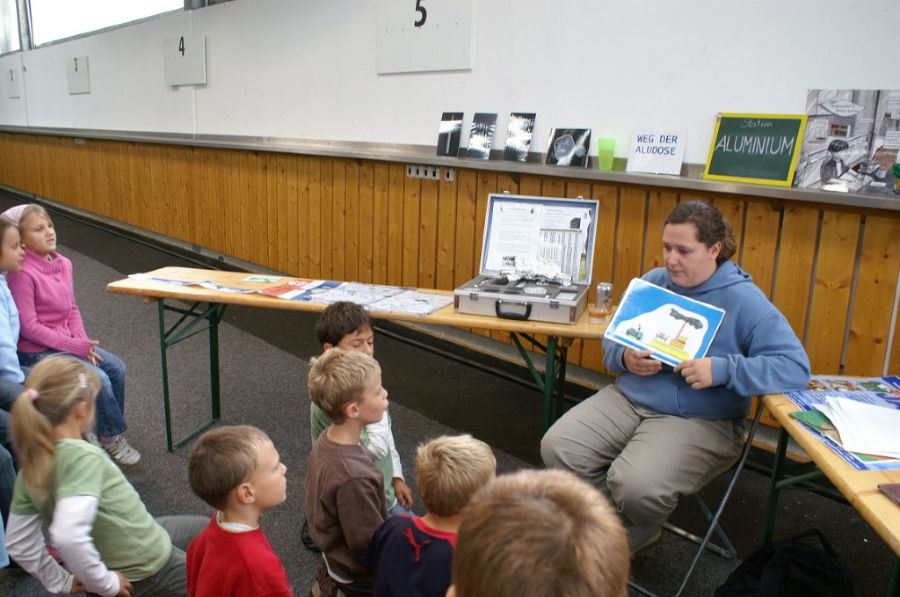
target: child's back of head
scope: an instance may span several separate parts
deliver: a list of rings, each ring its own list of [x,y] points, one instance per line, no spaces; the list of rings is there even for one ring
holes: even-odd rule
[[[376,379],[380,379],[381,369],[376,360],[365,353],[332,348],[317,358],[312,359],[308,380],[308,390],[312,400],[334,424],[342,424],[346,418],[345,410],[348,405],[360,402],[364,392]]]
[[[584,481],[567,472],[555,470],[534,471],[529,470],[499,477],[473,496],[465,510],[459,531],[453,565],[453,594],[457,597],[520,597],[534,595],[565,595],[569,597],[618,597],[626,595],[630,556],[626,535],[618,516],[602,494]]]
[[[370,314],[361,306],[352,302],[342,301],[330,305],[322,312],[317,320],[315,328],[318,341],[325,348],[338,347],[348,350],[358,350],[372,354],[374,338],[372,331],[373,326]],[[349,346],[350,341],[356,342],[359,346]]]
[[[458,515],[469,501],[472,495],[494,477],[496,469],[496,459],[489,445],[468,435],[438,437],[417,448],[416,479],[420,494],[428,512],[439,516],[448,517]]]
[[[189,478],[191,487],[195,494],[217,510],[226,510],[234,490],[242,484],[250,481],[259,466],[259,448],[272,442],[266,433],[255,427],[248,425],[217,427],[202,435],[192,449],[189,464]]]

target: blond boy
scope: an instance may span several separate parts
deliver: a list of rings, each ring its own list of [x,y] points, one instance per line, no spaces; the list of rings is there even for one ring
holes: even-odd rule
[[[372,591],[372,575],[359,560],[374,531],[387,518],[383,474],[372,462],[360,441],[360,433],[365,426],[381,420],[388,407],[387,392],[382,386],[380,366],[372,357],[364,353],[332,348],[312,361],[308,382],[309,396],[331,421],[314,446],[309,458],[306,477],[305,511],[311,537],[323,553],[324,567],[317,575],[317,590],[330,591],[333,583],[348,596]]]
[[[189,477],[192,491],[217,510],[207,528],[194,539],[187,551],[187,593],[193,597],[255,595],[285,597],[293,595],[284,567],[258,525],[259,518],[267,510],[283,503],[286,497],[286,468],[272,442],[264,432],[254,427],[244,425],[217,428],[204,434],[193,448],[189,464]]]
[[[428,512],[422,517],[401,515],[388,518],[375,533],[362,560],[376,575],[375,595],[416,595],[420,597],[444,597],[450,584],[451,568],[457,531],[462,513],[472,495],[495,476],[496,460],[491,449],[487,444],[468,435],[438,437],[417,449],[416,482]]]
[[[630,553],[623,525],[605,497],[597,490],[571,473],[557,470],[529,470],[499,477],[473,497],[466,509],[459,531],[453,567],[453,584],[446,597],[525,597],[563,594],[568,597],[624,597],[627,593]]]

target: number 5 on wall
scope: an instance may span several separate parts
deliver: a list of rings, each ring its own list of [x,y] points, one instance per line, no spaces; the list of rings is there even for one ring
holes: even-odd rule
[[[422,4],[423,0],[416,0],[415,11],[420,14],[414,23],[415,27],[421,27],[425,24],[427,16],[427,12],[426,8]]]

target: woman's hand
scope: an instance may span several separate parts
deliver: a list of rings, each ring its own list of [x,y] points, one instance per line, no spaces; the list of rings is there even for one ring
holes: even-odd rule
[[[691,385],[692,389],[697,390],[707,388],[712,386],[712,361],[709,357],[700,359],[684,361],[674,368],[675,374],[681,374],[685,381]]]
[[[639,376],[649,376],[658,373],[662,367],[662,363],[658,360],[654,359],[650,357],[651,351],[649,350],[638,351],[630,348],[626,348],[623,354],[623,363],[628,371]]]

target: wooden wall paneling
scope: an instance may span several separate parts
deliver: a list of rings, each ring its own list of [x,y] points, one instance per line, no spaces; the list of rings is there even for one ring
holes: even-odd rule
[[[188,238],[192,242],[203,247],[208,247],[206,240],[209,226],[208,222],[204,221],[206,201],[205,184],[203,177],[203,148],[196,147],[185,153],[187,160],[184,164],[184,182],[185,186],[183,202],[181,208],[184,218],[182,225],[183,238]]]
[[[893,342],[892,343],[891,352],[887,366],[887,373],[892,374],[896,374],[900,373],[900,315],[896,319],[892,335]],[[885,324],[889,326],[889,322]]]
[[[809,319],[810,325],[805,344],[814,373],[831,374],[841,373],[841,357],[846,327],[854,265],[859,237],[860,215],[831,211],[824,211],[819,253],[816,265],[815,281]]]
[[[419,252],[420,233],[422,224],[421,217],[421,186],[427,182],[416,178],[406,178],[404,185],[403,200],[403,222],[402,227],[403,233],[402,258],[402,275],[400,283],[405,286],[416,287],[418,280]]]
[[[334,165],[338,160],[323,158],[321,162],[320,173],[320,181],[321,237],[321,276],[325,279],[335,280],[333,254],[335,243],[337,239],[334,226]]]
[[[541,193],[542,182],[540,176],[520,175],[518,183],[518,193],[525,196],[539,196]]]
[[[204,183],[204,195],[205,199],[202,205],[203,211],[197,219],[197,228],[206,227],[206,246],[215,252],[224,253],[223,241],[224,213],[224,179],[222,169],[222,154],[217,151],[208,149],[203,152],[203,157],[201,161],[202,176]]]
[[[291,272],[289,255],[290,249],[290,242],[288,238],[288,226],[290,217],[289,198],[288,164],[291,157],[285,154],[274,154],[274,163],[270,162],[269,172],[270,181],[274,182],[274,189],[269,190],[270,195],[274,197],[275,229],[270,232],[274,242],[270,242],[271,254],[270,258],[274,263],[274,269],[283,272]]]
[[[345,246],[345,258],[344,267],[346,279],[360,282],[359,271],[359,263],[360,247],[359,243],[360,223],[359,216],[360,204],[359,185],[360,163],[356,160],[347,160],[345,193],[346,197],[345,228],[346,239]]]
[[[181,190],[180,166],[175,146],[162,146],[160,167],[165,173],[165,181],[161,189],[161,202],[159,208],[159,224],[163,234],[178,237],[178,231],[174,223],[178,212],[177,204]]]
[[[423,180],[420,185],[421,197],[418,257],[418,272],[417,285],[422,288],[435,288],[436,282],[436,271],[438,232],[438,198],[440,182],[433,180]]]
[[[148,212],[152,195],[149,168],[145,158],[147,148],[146,144],[133,144],[132,150],[129,154],[129,170],[132,183],[132,194],[130,203],[131,211],[131,216],[129,223],[133,225],[148,228],[144,215]]]
[[[280,215],[278,200],[279,173],[278,168],[278,154],[268,152],[262,155],[265,159],[264,169],[265,175],[265,189],[263,206],[265,206],[265,244],[262,253],[265,257],[265,263],[268,268],[281,270],[279,258],[279,248],[284,246],[279,237],[279,228],[278,224]]]
[[[373,282],[373,239],[375,228],[374,205],[375,172],[373,163],[369,161],[364,161],[360,163],[359,174],[358,197],[359,206],[358,211],[358,257],[359,261],[358,274],[360,281],[369,283]]]
[[[404,225],[403,217],[405,176],[405,168],[399,164],[390,164],[389,169],[388,210],[388,241],[387,264],[387,284],[394,285],[402,285],[403,273],[403,249],[404,241],[403,237]]]
[[[665,219],[677,203],[677,194],[673,192],[650,191],[648,199],[646,234],[643,255],[642,272],[646,272],[657,267],[665,266],[662,244],[662,236]]]
[[[387,284],[388,274],[388,253],[390,241],[389,206],[390,166],[385,163],[378,163],[375,167],[374,197],[373,212],[373,283]]]
[[[866,217],[855,295],[846,355],[844,373],[848,375],[875,376],[882,375],[890,332],[889,325],[897,292],[897,282],[900,265],[900,222],[897,218],[870,216]],[[894,342],[899,342],[895,335]]]
[[[774,273],[782,215],[782,211],[773,204],[767,201],[748,201],[746,207],[745,228],[743,238],[743,248],[741,254],[741,267],[752,276],[755,283],[767,296],[772,296]]]
[[[645,227],[645,220],[647,209],[647,191],[641,188],[631,187],[622,187],[619,203],[614,272],[614,292],[617,299],[623,294],[631,279],[642,275],[644,238],[647,234]]]
[[[717,196],[711,202],[718,208],[725,218],[731,225],[734,231],[736,239],[736,245],[735,261],[739,263],[742,254],[744,242],[744,228],[746,205],[746,200],[742,198],[734,198]]]
[[[279,159],[283,161],[284,177],[280,187],[284,193],[283,211],[279,220],[279,230],[283,230],[285,246],[282,250],[282,256],[283,270],[294,276],[301,276],[301,254],[300,247],[301,225],[305,225],[305,221],[300,221],[299,208],[299,178],[298,171],[300,160],[296,155],[282,155]]]
[[[474,242],[475,236],[475,211],[477,202],[476,195],[476,180],[474,171],[459,169],[457,173],[458,184],[457,189],[456,230],[454,277],[454,287],[458,287],[474,277],[472,266],[474,260],[473,256],[475,252]]]
[[[163,234],[167,233],[162,218],[165,208],[166,195],[168,191],[168,176],[165,157],[165,147],[158,145],[149,145],[147,156],[151,179],[151,194],[150,209],[146,215],[150,229]],[[74,177],[76,187],[79,185],[77,172]],[[241,155],[235,151],[235,159],[239,159]]]
[[[455,289],[454,278],[454,270],[456,243],[457,178],[449,183],[443,176],[438,185],[438,216],[436,270],[435,287],[444,290],[451,290]]]
[[[308,158],[308,237],[309,241],[308,252],[308,271],[306,275],[312,278],[323,278],[322,258],[323,252],[328,249],[322,244],[322,229],[324,225],[322,218],[322,211],[321,207],[322,199],[321,177],[322,161],[318,158]]]
[[[772,301],[775,305],[788,320],[799,338],[805,338],[805,328],[810,296],[809,290],[814,276],[813,270],[819,241],[818,236],[820,213],[818,209],[807,206],[796,205],[785,207],[782,218],[781,238],[772,296]]]
[[[311,247],[313,240],[310,232],[311,228],[310,224],[311,212],[310,208],[311,198],[310,175],[310,159],[306,157],[297,157],[297,215],[296,219],[297,235],[297,258],[298,268],[295,273],[300,276],[312,277]]]
[[[611,282],[613,278],[613,266],[615,250],[617,214],[618,210],[618,198],[620,189],[617,185],[604,183],[593,183],[591,197],[599,201],[597,221],[597,234],[593,261],[592,286],[596,287],[597,282]],[[583,366],[600,371],[605,371],[602,361],[602,346],[600,340],[592,340],[583,342],[581,362]],[[593,288],[591,298],[596,294]]]
[[[346,217],[347,203],[347,161],[342,159],[334,159],[333,163],[332,202],[332,223],[330,227],[332,231],[332,240],[330,251],[332,267],[330,276],[332,280],[345,281],[350,280],[346,272],[346,246],[348,242]]]

